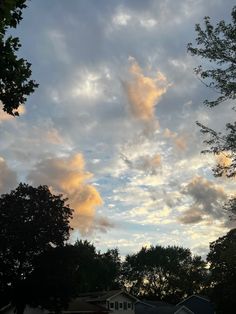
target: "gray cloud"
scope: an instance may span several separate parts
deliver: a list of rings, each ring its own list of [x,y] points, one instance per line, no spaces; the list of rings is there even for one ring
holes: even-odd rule
[[[17,186],[17,176],[16,172],[10,169],[7,164],[5,160],[1,157],[0,158],[0,194],[6,193],[13,189]]]
[[[227,198],[227,196],[223,188],[204,178],[199,176],[196,176],[188,183],[182,191],[182,194],[191,198],[193,202],[191,208],[187,210],[179,217],[179,221],[184,224],[188,224],[200,222],[206,218],[206,220],[210,218],[211,220],[218,219],[226,219],[227,217],[225,210],[224,211],[223,206]]]

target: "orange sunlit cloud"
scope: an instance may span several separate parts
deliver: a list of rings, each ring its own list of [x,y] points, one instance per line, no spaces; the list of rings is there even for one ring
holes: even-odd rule
[[[179,135],[181,136],[177,136],[174,140],[174,143],[177,149],[181,151],[183,151],[187,149],[187,139],[185,135]]]
[[[156,76],[153,78],[149,76],[145,76],[142,69],[136,61],[132,58],[132,63],[130,67],[129,72],[131,76],[130,80],[124,82],[124,88],[127,95],[129,106],[130,111],[134,117],[140,120],[145,121],[149,121],[154,119],[155,113],[155,108],[156,104],[161,100],[161,96],[165,94],[169,85],[165,76],[161,72],[157,72]]]
[[[83,155],[78,153],[70,157],[62,157],[52,158],[41,161],[31,173],[28,178],[35,184],[47,184],[54,192],[61,193],[68,197],[68,201],[70,205],[74,210],[74,216],[71,224],[73,228],[78,228],[81,234],[84,235],[91,233],[94,228],[99,228],[99,226],[95,226],[96,220],[95,216],[97,207],[101,206],[104,203],[98,191],[95,187],[88,183],[88,180],[92,178],[93,175],[85,170],[85,161]],[[100,228],[104,228],[104,222],[102,227]]]
[[[15,116],[9,114],[2,110],[2,106],[0,101],[0,122],[3,121],[7,121],[15,119],[17,119],[17,117],[13,117]],[[17,108],[17,112],[18,112],[20,116],[26,113],[26,110],[24,105],[20,105],[18,109]]]
[[[223,168],[228,167],[232,164],[232,160],[228,155],[227,153],[222,152],[217,155],[216,156],[216,161],[219,166]],[[226,174],[225,171],[224,174]]]

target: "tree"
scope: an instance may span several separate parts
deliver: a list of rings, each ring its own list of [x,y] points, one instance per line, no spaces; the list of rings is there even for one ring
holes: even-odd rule
[[[58,313],[67,307],[71,298],[76,296],[78,285],[77,277],[76,274],[79,261],[79,253],[76,247],[71,245],[67,245],[62,247],[51,248],[44,253],[38,256],[36,259],[33,272],[30,274],[25,283],[25,287],[27,292],[22,295],[17,291],[16,298],[20,299],[25,298],[25,302],[33,307],[40,306],[52,312]]]
[[[210,244],[210,251],[207,257],[207,261],[210,263],[211,281],[212,285],[211,290],[211,297],[216,306],[217,314],[221,314],[226,313],[231,314],[235,313],[236,301],[235,297],[236,293],[236,229],[231,229],[225,236],[221,237],[215,241]]]
[[[205,17],[205,29],[202,29],[200,25],[196,23],[195,29],[198,34],[196,41],[198,47],[193,47],[191,43],[188,44],[188,50],[192,55],[196,55],[206,59],[211,63],[213,62],[217,67],[215,68],[205,69],[200,65],[195,69],[195,73],[200,76],[201,79],[207,81],[206,85],[211,88],[215,89],[220,95],[216,100],[211,101],[205,100],[205,104],[211,107],[215,106],[226,100],[236,98],[236,25],[236,5],[233,9],[231,14],[232,18],[232,23],[226,24],[223,20],[218,23],[216,27],[211,24],[210,17]]]
[[[127,256],[123,265],[121,280],[124,286],[133,294],[142,297],[163,300],[169,302],[176,303],[185,297],[194,293],[198,293],[202,290],[206,276],[205,262],[199,257],[192,257],[190,250],[179,247],[171,247],[153,246],[149,248],[142,248],[138,253]]]
[[[214,28],[209,17],[205,17],[205,27],[203,30],[199,24],[196,25],[197,38],[196,39],[197,47],[193,47],[191,43],[188,46],[188,51],[193,55],[199,56],[215,66],[204,70],[201,65],[195,69],[195,72],[205,84],[207,86],[215,90],[220,95],[217,99],[210,101],[205,99],[204,103],[208,106],[213,107],[227,100],[235,100],[236,96],[236,7],[234,7],[231,14],[232,18],[232,23],[227,24],[222,20]],[[209,149],[204,150],[203,153],[211,153],[222,156],[227,162],[219,162],[213,170],[214,174],[218,176],[226,175],[228,177],[236,176],[236,122],[232,123],[227,123],[225,129],[225,133],[219,132],[205,126],[199,122],[196,123],[201,127],[201,132],[208,136],[204,142],[209,146]]]
[[[50,191],[47,186],[40,186],[36,188],[25,184],[20,184],[16,189],[7,194],[1,195],[0,200],[0,273],[1,291],[7,291],[8,298],[15,304],[18,313],[22,314],[25,304],[15,297],[19,291],[23,291],[28,277],[34,271],[36,259],[43,254],[52,248],[59,247],[63,247],[65,242],[69,237],[69,233],[71,229],[69,222],[72,217],[72,209],[64,203],[68,200],[61,195],[53,195]]]
[[[76,275],[78,284],[77,291],[80,293],[94,291],[102,291],[119,288],[118,281],[120,269],[120,264],[121,264],[118,250],[116,249],[107,250],[107,252],[103,253],[97,252],[93,244],[85,240],[86,241],[77,240],[74,246],[78,251],[78,259],[77,270]]]
[[[39,86],[35,81],[30,79],[31,75],[30,63],[22,58],[18,58],[16,54],[21,45],[18,37],[6,36],[6,33],[9,28],[16,28],[22,19],[22,10],[27,7],[26,0],[1,0],[0,3],[0,104],[2,103],[4,111],[13,116],[18,116],[19,114],[17,110],[21,104],[25,103],[28,95],[29,95]]]

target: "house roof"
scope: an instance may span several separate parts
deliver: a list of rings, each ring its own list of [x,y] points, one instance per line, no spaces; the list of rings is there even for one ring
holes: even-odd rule
[[[137,298],[122,290],[111,290],[109,291],[103,291],[87,293],[79,294],[79,297],[81,297],[85,299],[86,301],[91,302],[100,302],[110,300],[114,297],[120,295],[120,294],[124,294],[131,299],[135,301],[139,300]]]
[[[206,298],[202,296],[194,295],[191,296],[177,304],[179,305],[183,305],[187,307],[189,309],[195,314],[214,314],[214,310],[213,306],[210,301]]]
[[[143,301],[138,301],[135,305],[135,310],[136,314],[171,314],[175,313],[176,309],[177,309],[175,305],[172,305],[162,301],[157,301],[141,300]]]
[[[62,312],[69,313],[80,313],[78,312],[87,313],[107,313],[110,311],[105,308],[99,305],[92,304],[87,302],[82,298],[77,298],[70,302],[68,308],[64,311]]]

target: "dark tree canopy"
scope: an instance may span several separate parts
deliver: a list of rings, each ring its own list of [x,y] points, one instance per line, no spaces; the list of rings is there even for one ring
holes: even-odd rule
[[[210,17],[205,17],[204,20],[205,24],[203,29],[198,23],[195,28],[197,34],[196,43],[198,47],[194,47],[190,42],[188,45],[188,51],[193,55],[197,55],[211,63],[215,63],[210,68],[204,69],[201,65],[195,69],[195,73],[204,81],[207,86],[212,88],[221,95],[216,100],[210,101],[205,99],[205,104],[211,107],[215,106],[224,101],[230,99],[236,99],[236,7],[234,7],[231,14],[232,16],[232,23],[227,24],[222,20],[214,27],[211,23]]]
[[[1,0],[0,3],[0,102],[3,106],[3,110],[10,114],[15,116],[19,115],[17,110],[20,105],[26,102],[27,98],[35,89],[38,85],[35,81],[30,79],[31,75],[30,63],[22,58],[18,58],[16,54],[21,46],[19,38],[10,36],[7,38],[6,33],[9,28],[16,28],[19,23],[22,19],[22,10],[27,7],[26,0]]]
[[[104,253],[97,252],[93,244],[87,241],[78,240],[74,245],[75,249],[77,247],[79,259],[76,276],[77,276],[78,283],[77,292],[102,291],[118,288],[118,281],[120,270],[120,265],[121,265],[119,253],[117,249],[108,250]]]
[[[20,184],[16,189],[7,194],[2,195],[0,199],[0,273],[1,291],[9,290],[9,294],[17,288],[20,289],[21,285],[24,285],[25,281],[34,269],[35,262],[36,258],[51,248],[59,247],[63,247],[65,242],[69,237],[70,228],[69,223],[72,216],[72,209],[64,203],[68,200],[59,195],[52,195],[47,186],[40,186],[36,188],[25,184]]]
[[[227,24],[223,19],[215,26],[212,25],[209,17],[205,17],[205,24],[203,29],[198,23],[196,27],[197,36],[196,40],[197,48],[190,44],[188,46],[188,51],[193,55],[199,56],[207,61],[210,66],[205,69],[202,65],[195,69],[196,74],[199,75],[201,80],[209,87],[214,89],[220,95],[216,100],[205,100],[205,104],[211,107],[215,106],[227,100],[235,101],[236,97],[236,5],[232,10],[231,14],[232,18],[232,22]],[[217,156],[217,160],[216,165],[213,169],[214,175],[218,177],[224,176],[228,177],[232,177],[236,176],[236,122],[226,124],[225,130],[221,131],[212,129],[198,122],[196,123],[201,127],[201,131],[206,137],[204,141],[208,148],[202,151],[204,153],[210,153]],[[232,200],[225,207],[231,211],[236,212],[235,208],[236,202]]]
[[[22,301],[25,297],[25,303],[35,307],[39,306],[53,312],[59,313],[63,309],[67,307],[70,300],[76,295],[79,282],[77,276],[77,269],[80,261],[79,256],[79,252],[77,248],[71,245],[67,245],[63,247],[51,248],[43,254],[39,255],[36,259],[33,272],[29,276],[25,282],[25,286],[27,293],[22,294],[17,291],[17,295],[15,297]]]
[[[198,256],[192,257],[190,250],[179,247],[168,247],[156,246],[149,248],[143,248],[136,254],[128,255],[123,265],[121,280],[124,286],[132,293],[137,296],[162,300],[173,303],[177,303],[183,298],[194,293],[198,293],[202,291],[203,284],[206,278],[205,262]]]
[[[225,314],[223,313],[231,314],[235,313],[236,303],[236,241],[236,229],[231,229],[225,236],[221,237],[215,241],[210,244],[210,251],[207,257],[207,259],[210,264],[211,278],[212,286],[211,293],[211,297],[216,306],[217,314]]]

